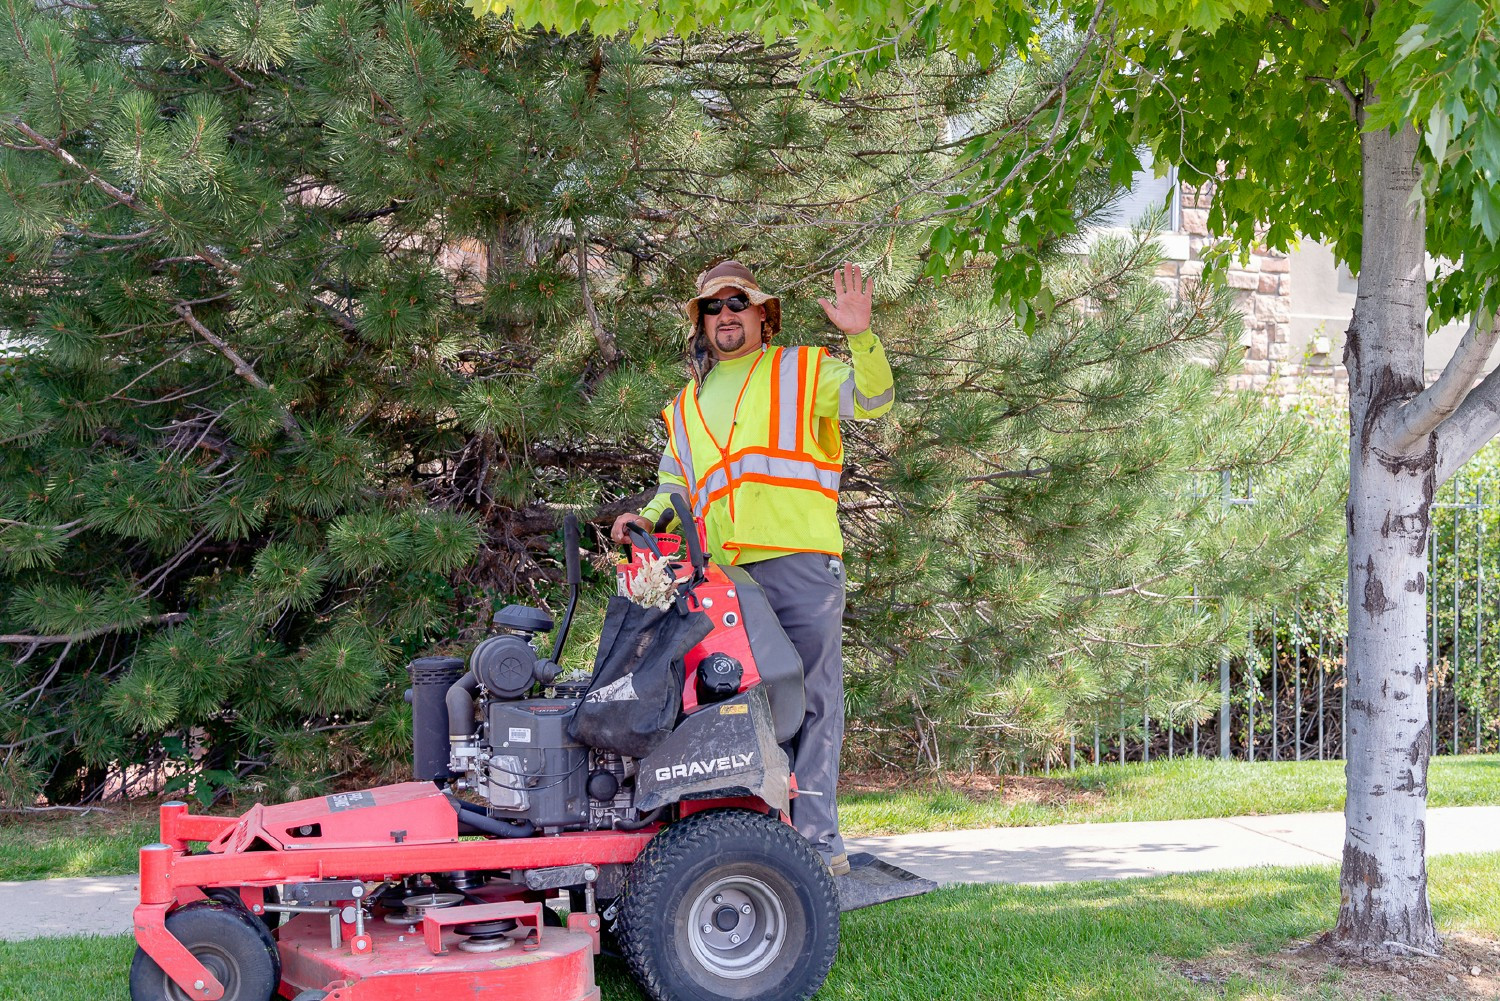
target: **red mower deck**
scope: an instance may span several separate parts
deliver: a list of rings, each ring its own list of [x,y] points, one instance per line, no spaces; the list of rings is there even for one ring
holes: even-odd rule
[[[336,949],[329,944],[328,923],[310,915],[298,915],[277,931],[283,968],[280,994],[290,999],[305,989],[327,990],[327,1001],[413,1001],[487,996],[523,998],[529,1001],[597,1001],[600,995],[593,976],[594,936],[541,924],[541,903],[518,903],[461,906],[429,913],[422,923],[410,927],[379,922],[368,925],[371,941],[369,954],[353,955],[346,941]],[[508,945],[496,952],[470,954],[457,948],[459,937],[451,933],[451,925],[525,915]]]

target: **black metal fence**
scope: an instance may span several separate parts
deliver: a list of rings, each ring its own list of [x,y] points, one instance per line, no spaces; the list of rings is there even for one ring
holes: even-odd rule
[[[1343,758],[1345,744],[1346,692],[1344,681],[1346,612],[1340,601],[1326,608],[1269,609],[1255,617],[1243,656],[1223,659],[1205,683],[1218,682],[1220,710],[1206,720],[1173,721],[1156,718],[1139,702],[1118,705],[1117,721],[1106,717],[1088,737],[1070,742],[1063,765],[1070,768],[1086,764],[1196,755],[1247,760],[1295,761]],[[1500,752],[1500,590],[1489,585],[1500,578],[1500,484],[1488,479],[1469,479],[1446,488],[1434,504],[1428,556],[1429,708],[1433,755]],[[1253,503],[1248,496],[1234,498],[1230,503]]]

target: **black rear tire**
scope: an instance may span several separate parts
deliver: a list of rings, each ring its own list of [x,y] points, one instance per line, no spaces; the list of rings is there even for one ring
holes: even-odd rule
[[[166,919],[166,928],[209,969],[225,988],[224,1001],[270,1001],[279,983],[279,956],[266,928],[241,905],[237,907],[218,900],[202,900],[175,910]],[[192,1001],[190,993],[177,986],[151,957],[138,947],[131,966],[129,982],[132,1001]]]
[[[717,810],[696,814],[669,827],[652,840],[628,871],[615,930],[624,956],[639,984],[654,1001],[712,1001],[744,999],[759,1001],[802,1001],[815,993],[825,980],[837,950],[840,910],[835,885],[819,855],[793,828],[769,816],[744,810]]]

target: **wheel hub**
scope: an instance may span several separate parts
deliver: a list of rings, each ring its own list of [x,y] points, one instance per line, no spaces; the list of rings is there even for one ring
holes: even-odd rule
[[[749,876],[735,875],[713,881],[696,896],[688,912],[693,919],[688,931],[688,942],[694,957],[708,970],[720,977],[737,980],[753,976],[768,967],[786,945],[787,923],[784,909],[775,892],[764,882]]]
[[[238,970],[232,959],[217,948],[204,948],[194,952],[195,956],[202,964],[225,989],[225,1001],[233,1001],[238,993],[237,976]],[[194,1001],[191,997],[169,977],[163,977],[170,1001]]]

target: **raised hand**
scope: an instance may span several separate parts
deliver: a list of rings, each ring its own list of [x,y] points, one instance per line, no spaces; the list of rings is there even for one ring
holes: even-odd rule
[[[873,277],[865,280],[859,266],[846,261],[834,274],[834,301],[823,298],[818,299],[829,320],[845,335],[859,334],[869,329],[871,324],[873,289]]]

